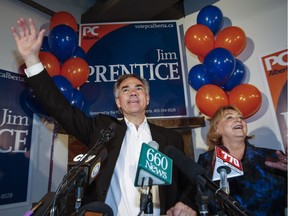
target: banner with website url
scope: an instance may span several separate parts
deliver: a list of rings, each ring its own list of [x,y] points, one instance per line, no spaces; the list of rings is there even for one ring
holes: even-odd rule
[[[111,23],[95,24],[82,24],[80,27],[80,45],[86,53],[88,62],[90,69],[90,74],[88,80],[80,89],[85,99],[85,103],[89,105],[89,115],[91,116],[102,113],[117,117],[121,117],[116,105],[113,94],[113,86],[118,76],[130,73],[139,75],[147,80],[150,85],[150,103],[146,112],[146,117],[176,117],[187,116],[187,101],[186,84],[182,60],[182,54],[177,23],[173,21],[157,21],[155,22]]]
[[[24,81],[23,75],[21,75],[3,70],[0,70],[0,209],[9,204],[16,204],[26,202],[27,198],[29,171],[30,157],[30,148],[32,128],[32,122],[33,114],[25,105],[27,97],[27,87]]]
[[[275,52],[265,56],[261,57],[262,62],[267,81],[270,91],[273,103],[277,118],[284,146],[288,145],[287,144],[287,128],[288,116],[287,102],[287,97],[288,65],[288,49],[283,49],[283,50]]]

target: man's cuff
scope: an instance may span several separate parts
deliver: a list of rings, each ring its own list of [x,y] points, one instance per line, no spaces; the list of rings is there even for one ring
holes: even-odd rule
[[[40,63],[42,62],[38,63],[32,66],[25,69],[24,70],[24,71],[27,76],[27,77],[31,77],[38,74],[44,70],[44,67],[42,63]]]

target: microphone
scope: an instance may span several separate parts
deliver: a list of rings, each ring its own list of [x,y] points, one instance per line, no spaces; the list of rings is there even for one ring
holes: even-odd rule
[[[226,192],[228,195],[230,192],[229,183],[227,178],[230,178],[240,176],[244,174],[241,161],[229,154],[229,153],[228,149],[224,146],[215,146],[215,152],[214,154],[215,158],[215,162],[213,170],[213,174],[212,179],[213,181],[220,180],[220,188]]]
[[[98,174],[100,170],[101,166],[101,163],[106,159],[108,155],[108,151],[107,148],[102,148],[99,153],[99,151],[98,151],[92,155],[85,154],[81,154],[77,155],[73,158],[73,162],[68,164],[71,168],[78,166],[78,163],[81,162],[81,164],[80,168],[84,171],[85,175],[85,184],[86,182],[89,186],[92,183]]]
[[[232,197],[227,194],[221,189],[217,188],[219,187],[205,175],[205,169],[183,153],[176,148],[172,146],[167,146],[164,151],[166,155],[167,155],[172,159],[174,164],[188,177],[191,182],[198,182],[202,188],[208,189],[214,192],[216,199],[221,203],[222,203],[229,215],[238,216],[249,216],[250,214]]]
[[[105,160],[108,154],[108,152],[104,145],[106,143],[112,138],[115,136],[115,132],[116,124],[117,123],[113,122],[109,125],[108,129],[104,130],[104,129],[100,131],[101,136],[97,141],[93,147],[84,155],[79,157],[74,158],[74,160],[78,161],[78,163],[74,163],[72,167],[67,174],[63,178],[62,183],[68,180],[68,178],[71,179],[71,174],[73,175],[74,172],[81,167],[87,169],[82,169],[85,173],[88,178],[86,181],[89,185],[93,181],[98,173],[100,167],[98,162],[103,161]],[[62,189],[58,187],[58,190]]]
[[[171,184],[172,180],[172,160],[168,157],[162,153],[158,151],[159,145],[156,141],[151,141],[147,144],[143,143],[141,148],[136,175],[134,183],[135,186],[141,186],[140,207],[140,211],[138,215],[142,215],[143,210],[145,215],[153,215],[153,209],[152,194],[150,191],[153,185],[166,185]]]
[[[173,167],[171,158],[168,157],[159,151],[158,150],[158,143],[154,141],[150,141],[148,144],[144,143],[142,145],[140,153],[136,175],[134,183],[135,186],[142,186],[142,182],[143,178],[148,178],[149,176],[152,180],[152,185],[168,185],[172,183],[172,169]]]
[[[75,167],[79,167],[75,170],[78,170],[77,174],[75,179],[71,178],[72,182],[74,181],[76,182],[72,183],[72,187],[76,186],[75,197],[76,195],[75,208],[76,212],[78,212],[81,205],[82,200],[83,196],[83,184],[90,185],[94,180],[98,174],[100,170],[101,166],[101,163],[107,158],[108,152],[107,148],[102,148],[101,150],[96,152],[92,155],[88,156],[88,154],[83,155],[83,154],[78,155],[73,159],[74,163],[70,163],[69,166],[72,166],[72,170]],[[79,162],[82,165],[78,166]],[[84,158],[88,158],[85,161]]]
[[[104,145],[114,137],[115,135],[116,122],[112,122],[106,130],[101,130],[100,134],[101,134],[100,138],[96,141],[95,145],[83,156],[82,156],[80,161],[72,167],[69,171],[63,178],[61,184],[57,188],[53,202],[52,207],[50,211],[51,215],[52,216],[56,215],[58,210],[56,207],[57,202],[59,202],[62,197],[67,195],[74,188],[76,188],[76,199],[75,208],[77,213],[80,207],[83,194],[82,187],[83,182],[89,184],[94,180],[98,173],[100,168],[101,163],[108,156],[108,152]],[[90,162],[91,163],[85,163]]]
[[[198,164],[193,160],[187,156],[182,152],[175,147],[173,146],[167,146],[163,152],[173,160],[173,164],[177,166],[183,173],[187,175],[187,176],[192,182],[196,182],[197,180],[197,176],[199,175],[203,175],[207,172],[206,171],[202,166]]]

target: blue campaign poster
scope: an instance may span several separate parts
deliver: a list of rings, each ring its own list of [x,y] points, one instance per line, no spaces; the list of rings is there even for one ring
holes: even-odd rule
[[[29,175],[30,153],[30,149],[32,126],[32,121],[33,113],[27,108],[26,104],[27,94],[25,82],[23,76],[18,74],[2,70],[0,70],[0,147],[0,207],[3,205],[19,203],[27,201],[28,179]]]
[[[185,90],[185,77],[183,69],[182,56],[180,48],[177,23],[173,21],[161,21],[157,22],[112,23],[96,24],[82,24],[80,30],[80,42],[81,46],[87,55],[87,59],[90,69],[90,75],[87,83],[81,86],[80,90],[83,94],[89,107],[89,115],[93,116],[98,113],[103,113],[117,117],[121,116],[115,104],[113,93],[113,86],[118,76],[129,73],[137,74],[146,79],[150,85],[150,102],[146,113],[147,117],[180,117],[187,116],[187,96]]]

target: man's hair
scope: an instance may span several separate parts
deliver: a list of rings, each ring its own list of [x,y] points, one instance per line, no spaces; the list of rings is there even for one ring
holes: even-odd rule
[[[119,94],[119,88],[122,82],[127,79],[130,78],[135,78],[139,80],[144,86],[145,89],[147,93],[148,96],[149,94],[150,89],[149,84],[147,80],[142,78],[137,75],[133,74],[126,74],[119,76],[117,79],[117,80],[114,85],[114,97],[117,98]]]

